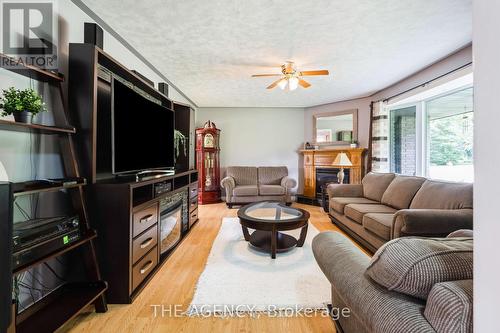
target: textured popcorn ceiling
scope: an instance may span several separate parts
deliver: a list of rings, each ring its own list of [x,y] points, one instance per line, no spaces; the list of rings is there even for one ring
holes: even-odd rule
[[[417,71],[463,46],[471,41],[471,0],[263,0],[152,0],[148,1],[126,0],[83,0],[85,4],[114,29],[153,64],[186,95],[201,107],[225,107],[294,106],[305,107],[369,95]],[[286,60],[295,61],[299,70],[328,69],[332,74],[327,77],[309,77],[312,88],[286,92],[279,89],[265,90],[274,78],[250,78],[251,74],[279,72],[279,66]]]

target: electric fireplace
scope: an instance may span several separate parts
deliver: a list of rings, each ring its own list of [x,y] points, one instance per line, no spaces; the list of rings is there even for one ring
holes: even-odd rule
[[[187,189],[179,192],[166,196],[160,200],[160,251],[161,255],[165,254],[179,243],[184,233],[187,232],[189,227],[188,222],[188,202],[187,198],[188,194]]]

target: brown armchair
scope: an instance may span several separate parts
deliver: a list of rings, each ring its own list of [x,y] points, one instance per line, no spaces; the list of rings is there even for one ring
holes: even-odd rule
[[[288,171],[287,167],[255,167],[233,166],[226,169],[226,177],[221,181],[221,185],[225,192],[225,199],[227,204],[231,209],[233,205],[245,204],[258,201],[269,200],[276,200],[291,204],[291,190],[297,185],[296,181],[288,176]]]

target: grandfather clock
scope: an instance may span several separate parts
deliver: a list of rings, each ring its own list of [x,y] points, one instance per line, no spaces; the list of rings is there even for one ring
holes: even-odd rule
[[[198,188],[199,192],[198,199],[199,204],[219,203],[221,198],[220,179],[220,166],[219,161],[220,149],[219,144],[220,130],[216,128],[215,124],[209,120],[205,124],[203,128],[196,128],[196,163],[199,174],[198,183]]]

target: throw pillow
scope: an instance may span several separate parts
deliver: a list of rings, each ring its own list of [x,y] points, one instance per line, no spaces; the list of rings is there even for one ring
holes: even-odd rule
[[[435,238],[403,237],[391,241],[383,245],[374,255],[366,271],[367,275],[374,281],[385,288],[422,299],[426,299],[433,285],[440,282],[468,279],[472,279],[473,271],[473,238]]]

